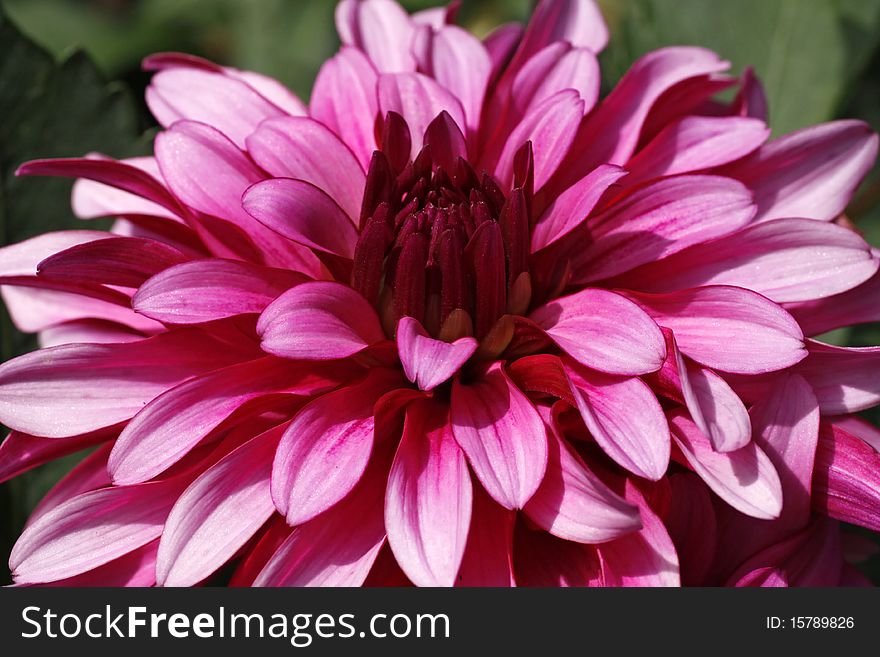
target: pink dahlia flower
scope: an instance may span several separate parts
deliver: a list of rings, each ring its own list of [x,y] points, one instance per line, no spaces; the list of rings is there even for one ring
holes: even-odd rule
[[[880,403],[880,348],[844,349],[807,338],[833,328],[880,319],[880,257],[855,232],[836,221],[877,154],[877,135],[855,120],[829,123],[769,141],[763,92],[754,76],[730,77],[727,63],[701,48],[667,48],[645,55],[601,101],[596,54],[608,39],[605,25],[592,0],[543,0],[527,26],[505,25],[482,41],[454,24],[454,9],[407,14],[392,0],[342,0],[336,13],[342,48],[320,69],[308,107],[273,80],[177,53],[151,56],[147,103],[162,126],[151,157],[117,161],[102,156],[26,163],[19,174],[76,176],[72,205],[80,217],[118,216],[112,232],[70,231],[43,235],[0,251],[4,299],[19,329],[39,333],[42,349],[0,365],[0,420],[13,430],[0,449],[0,473],[6,478],[65,454],[96,446],[36,507],[9,560],[17,584],[196,585],[226,572],[234,585],[837,585],[863,582],[848,561],[866,550],[840,523],[880,530],[880,432],[851,414]],[[715,99],[730,87],[739,91],[732,103]]]

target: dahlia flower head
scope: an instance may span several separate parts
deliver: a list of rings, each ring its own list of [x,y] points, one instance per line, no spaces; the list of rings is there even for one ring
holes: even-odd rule
[[[76,230],[44,234],[0,250],[2,294],[17,328],[38,334],[42,348],[0,365],[0,421],[12,430],[0,449],[3,480],[63,455],[93,448],[38,504],[10,555],[10,567],[17,585],[414,585],[425,586],[690,585],[831,586],[869,583],[853,565],[874,545],[850,525],[880,530],[880,431],[854,414],[880,403],[880,347],[843,348],[809,338],[838,327],[880,320],[880,256],[851,227],[841,213],[877,156],[878,137],[861,121],[835,121],[770,140],[764,93],[751,71],[731,77],[728,63],[701,47],[669,47],[646,54],[601,100],[598,58],[609,33],[593,0],[542,0],[527,25],[505,24],[481,40],[455,24],[456,5],[409,15],[392,0],[342,0],[335,13],[342,48],[320,68],[308,106],[275,80],[182,54],[158,53],[143,62],[154,74],[145,99],[160,125],[152,156],[117,161],[102,155],[26,162],[18,174],[75,177],[72,205],[79,218],[117,217],[112,231]]]

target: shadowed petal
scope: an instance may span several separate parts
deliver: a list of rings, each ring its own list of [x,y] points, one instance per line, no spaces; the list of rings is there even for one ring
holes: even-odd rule
[[[478,342],[473,338],[467,337],[461,338],[452,343],[432,339],[417,320],[410,317],[404,317],[399,322],[397,332],[397,345],[402,365],[408,379],[418,385],[421,390],[430,390],[451,378],[476,350]]]

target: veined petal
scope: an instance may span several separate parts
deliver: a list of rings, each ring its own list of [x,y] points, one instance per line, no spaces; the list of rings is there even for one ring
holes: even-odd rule
[[[547,464],[547,438],[544,423],[529,399],[512,383],[500,364],[495,364],[481,377],[469,386],[457,380],[452,385],[451,420],[455,438],[467,456],[475,474],[489,494],[501,505],[509,509],[522,508],[535,492],[544,476]]]
[[[833,329],[864,323],[880,321],[880,273],[877,273],[861,285],[845,292],[817,300],[791,304],[787,304],[786,308],[798,322],[806,335],[817,335]]]
[[[602,543],[641,528],[638,509],[609,489],[586,465],[552,426],[548,424],[549,446],[547,472],[539,488],[522,510],[537,525],[559,538],[584,543]]]
[[[293,178],[311,183],[322,190],[342,208],[353,222],[358,220],[364,190],[365,176],[363,168],[351,150],[332,130],[316,120],[305,117],[287,117],[263,121],[246,140],[248,152],[259,166],[275,177]]]
[[[462,28],[452,25],[445,25],[436,31],[432,38],[432,68],[433,78],[460,99],[464,111],[466,124],[459,127],[475,132],[478,127],[483,100],[491,71],[491,61],[485,47],[478,39]]]
[[[856,232],[835,224],[795,218],[774,220],[750,226],[714,241],[698,244],[657,262],[648,264],[621,277],[619,283],[629,288],[647,292],[667,292],[703,285],[731,285],[753,290],[779,303],[805,301],[835,295],[860,285],[877,273],[880,260],[872,255],[870,247]]]
[[[142,284],[132,300],[132,306],[138,312],[155,320],[173,324],[186,324],[199,323],[246,313],[261,313],[273,300],[287,290],[310,279],[297,272],[270,268],[239,261],[212,258],[192,261],[166,269]]]
[[[868,125],[860,121],[844,120],[817,125],[779,138],[763,147],[748,158],[725,169],[725,173],[742,181],[754,192],[758,207],[757,222],[786,217],[802,217],[821,220],[832,220],[843,211],[862,179],[874,164],[878,148],[878,137]]]
[[[598,53],[604,48],[608,40],[608,30],[599,7],[593,0],[542,0],[533,13],[523,37],[518,56],[527,57],[549,44],[558,41],[566,41],[577,47],[584,47]]]
[[[342,0],[337,6],[335,15],[337,31],[343,44],[357,47],[365,53],[380,71],[387,72],[410,71],[415,70],[415,61],[411,53],[411,47],[414,36],[415,28],[411,18],[402,7],[393,0]]]
[[[357,231],[350,218],[334,200],[323,191],[309,182],[288,178],[275,178],[254,184],[242,196],[242,208],[255,219],[278,234],[309,248],[347,258],[352,258],[357,240]]]
[[[464,553],[471,518],[472,500],[472,486],[465,456],[453,436],[446,406],[433,400],[420,400],[408,405],[403,433],[389,476],[385,505],[385,523],[390,547],[404,572],[418,586],[453,586]]]
[[[742,184],[731,179],[704,175],[687,175],[657,180],[636,189],[589,222],[590,242],[579,248],[573,260],[574,282],[583,283],[609,278],[676,253],[688,247],[729,234],[745,226],[754,216],[755,209],[750,193]]]
[[[78,436],[74,436],[61,439],[37,437],[12,430],[0,445],[0,484],[40,465],[88,448],[116,437],[118,430],[101,430]]]
[[[205,471],[181,494],[170,513],[164,527],[159,547],[156,566],[157,582],[160,586],[193,586],[207,577],[229,560],[260,528],[275,510],[269,490],[271,459],[286,424],[282,424],[257,436],[235,449]]]
[[[373,344],[383,341],[385,337],[375,311],[364,298],[347,286],[333,282],[306,282],[287,291],[266,308],[258,321],[257,330],[262,340],[262,348],[269,353],[287,358],[313,360],[335,359],[350,356]]]
[[[568,296],[557,299],[533,311],[529,317],[552,338],[559,346],[580,363],[597,370],[613,374],[635,375],[655,371],[661,366],[666,355],[663,335],[656,323],[633,302],[611,291],[595,288],[589,288]]]
[[[555,42],[535,53],[516,74],[511,91],[513,100],[521,114],[527,113],[531,106],[536,105],[564,89],[573,89],[577,91],[584,102],[584,112],[588,113],[594,106],[598,97],[601,77],[598,61],[593,51],[587,48],[573,48],[567,42]]]
[[[358,49],[343,46],[339,53],[324,63],[319,72],[312,91],[310,107],[311,116],[332,130],[355,154],[362,168],[366,170],[376,146],[374,127],[378,106],[376,95],[377,73],[368,59]]]
[[[807,346],[809,354],[797,368],[797,372],[803,376],[812,387],[819,401],[822,414],[832,415],[859,412],[880,403],[880,378],[877,374],[880,363],[880,347],[851,348],[828,345],[809,339]]]
[[[381,396],[404,383],[398,372],[375,368],[363,382],[323,395],[301,409],[285,433],[275,455],[272,473],[272,496],[279,511],[286,516],[289,525],[295,526],[309,521],[348,495],[363,475],[373,449],[374,441],[374,407]]]
[[[478,343],[474,338],[464,337],[450,343],[431,338],[418,321],[410,317],[403,317],[399,322],[396,335],[398,351],[404,371],[408,379],[417,384],[421,390],[429,391],[452,377],[477,349]]]
[[[652,480],[658,480],[665,474],[669,461],[671,444],[668,425],[658,401],[648,386],[638,378],[611,376],[597,372],[568,360],[565,366],[577,407],[589,431],[606,454],[623,467],[637,475]]]
[[[586,221],[588,216],[608,189],[621,178],[626,175],[626,170],[612,165],[601,165],[556,197],[540,217],[532,230],[531,241],[531,249],[533,253],[546,247],[569,234],[573,230]]]
[[[659,325],[671,329],[682,352],[703,365],[726,372],[745,374],[758,374],[782,369],[798,363],[806,357],[803,334],[794,319],[784,310],[764,297],[745,289],[727,286],[705,286],[662,295],[639,294],[631,292],[624,293],[639,304]]]
[[[693,421],[680,411],[674,411],[668,415],[673,439],[689,465],[715,493],[731,506],[749,516],[762,519],[778,518],[782,508],[782,489],[779,477],[770,459],[753,441],[740,449],[732,452],[716,452],[709,441],[697,428]]]

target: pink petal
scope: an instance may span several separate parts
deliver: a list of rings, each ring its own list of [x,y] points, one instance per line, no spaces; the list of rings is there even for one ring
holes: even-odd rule
[[[823,423],[819,435],[812,485],[813,489],[812,506],[815,511],[842,521],[880,532],[880,454],[860,439],[835,425]]]
[[[626,481],[626,498],[638,506],[642,522],[642,529],[636,533],[632,533],[597,548],[602,567],[602,573],[605,586],[672,587],[680,586],[679,559],[672,541],[663,523],[631,481]]]
[[[851,348],[828,345],[811,340],[806,344],[810,354],[796,369],[811,385],[818,399],[822,414],[832,415],[857,412],[874,406],[880,403],[880,378],[877,374],[880,363],[880,347]]]
[[[719,239],[690,247],[658,262],[649,264],[622,277],[621,283],[632,289],[650,292],[666,292],[704,285],[730,285],[751,289],[777,302],[796,302],[835,295],[860,285],[877,272],[880,260],[872,256],[870,246],[855,232],[832,223],[822,223],[805,219],[777,219],[748,227]]]
[[[832,220],[843,211],[862,179],[873,165],[877,155],[878,138],[871,128],[861,121],[845,120],[814,126],[782,137],[763,147],[747,159],[726,168],[725,173],[742,181],[754,192],[759,211],[756,220],[764,221],[785,217],[801,217],[823,220]]]
[[[714,176],[687,175],[658,180],[636,189],[598,216],[590,220],[590,242],[579,248],[573,261],[575,281],[584,283],[616,276],[641,265],[659,260],[691,246],[729,234],[743,227],[752,219],[755,210],[751,195],[743,185],[731,179]]]
[[[473,487],[473,506],[471,516],[471,524],[467,534],[467,542],[456,582],[456,586],[497,586],[508,587],[513,585],[512,545],[515,514],[494,502],[480,485]]]
[[[273,176],[298,179],[312,184],[323,191],[341,207],[352,221],[358,221],[365,180],[363,168],[351,150],[327,127],[315,120],[305,117],[287,117],[264,121],[246,140],[248,151],[258,165]]]
[[[593,587],[602,585],[601,563],[593,546],[562,540],[542,530],[531,530],[525,522],[519,522],[515,525],[513,547],[516,585],[520,587]]]
[[[50,327],[40,332],[38,336],[38,344],[40,348],[46,348],[74,343],[98,343],[102,344],[132,342],[144,339],[144,335],[130,328],[115,323],[99,320],[76,320]]]
[[[390,111],[397,112],[407,121],[412,138],[411,154],[414,159],[423,146],[422,137],[430,123],[442,112],[446,111],[459,128],[466,126],[464,110],[460,101],[449,91],[430,78],[419,73],[381,74],[378,81],[378,99],[380,112],[383,117]]]
[[[583,148],[573,150],[573,173],[591,170],[601,163],[624,164],[632,155],[636,148],[641,129],[652,107],[662,94],[675,85],[685,80],[725,70],[729,65],[710,51],[694,47],[669,47],[650,52],[639,59],[585,122],[578,135],[577,144]]]
[[[487,50],[479,40],[464,29],[451,25],[442,27],[434,33],[432,41],[432,71],[434,79],[460,99],[466,120],[464,125],[459,124],[462,128],[466,127],[474,133],[478,127],[483,100],[491,71],[491,62]]]
[[[247,358],[249,349],[234,347],[225,340],[198,329],[187,329],[167,333],[137,342],[114,344],[76,344],[49,348],[19,356],[0,365],[0,420],[8,427],[27,433],[54,438],[73,436],[116,424],[130,418],[157,395],[192,376]]]
[[[880,321],[880,272],[861,285],[845,292],[813,301],[790,304],[785,307],[798,322],[806,335],[817,335],[833,329],[864,323]]]
[[[227,136],[240,148],[244,147],[246,137],[265,119],[281,116],[287,114],[270,102],[244,82],[222,74],[193,68],[172,68],[161,71],[154,75],[146,92],[146,100],[151,111],[161,125],[167,127],[180,120],[193,120],[212,126]]]
[[[872,447],[875,451],[880,452],[880,429],[867,421],[857,416],[838,416],[829,421],[836,428],[841,429],[847,433],[860,439],[864,442]]]
[[[275,455],[272,476],[272,496],[279,511],[286,515],[288,523],[293,526],[305,523],[331,507],[349,494],[364,473],[374,445],[374,407],[381,396],[404,383],[396,371],[376,368],[362,383],[331,392],[316,399],[301,409],[285,433]]]
[[[155,570],[158,545],[158,538],[137,549],[107,563],[72,577],[39,584],[33,586],[44,587],[153,587],[156,582]]]
[[[514,161],[517,152],[526,142],[531,141],[534,152],[535,179],[534,184],[536,190],[541,189],[561,163],[573,140],[584,111],[584,102],[575,90],[567,89],[557,93],[532,107],[508,137],[495,170],[495,175],[503,186],[510,185],[513,179]]]
[[[525,114],[530,107],[539,103],[565,89],[575,89],[584,102],[584,112],[588,113],[595,104],[598,97],[601,78],[598,61],[592,50],[585,48],[572,48],[567,42],[554,42],[533,55],[516,74],[511,91],[513,101],[521,115]]]
[[[260,528],[269,518],[275,510],[269,490],[271,459],[285,426],[280,425],[255,437],[231,452],[201,474],[180,496],[169,514],[161,538],[156,566],[157,582],[160,586],[193,586],[210,575],[230,559]]]
[[[223,71],[228,76],[243,81],[274,105],[288,114],[294,116],[303,116],[308,113],[305,104],[285,86],[273,78],[256,72],[240,70],[224,66]]]
[[[717,540],[717,523],[714,508],[709,490],[699,477],[692,473],[676,473],[669,478],[672,494],[672,502],[668,513],[664,518],[664,523],[674,544],[679,557],[682,586],[697,586],[706,585],[715,555]]]
[[[383,505],[389,458],[383,455],[373,460],[359,483],[346,498],[312,520],[297,527],[277,550],[254,581],[252,586],[334,586],[341,587],[362,586],[386,540],[383,516]]]
[[[630,184],[656,177],[700,171],[726,164],[742,158],[761,146],[771,134],[765,122],[758,119],[735,117],[687,116],[665,128],[627,163],[627,168],[631,173],[626,182]]]
[[[433,400],[415,401],[408,407],[402,437],[389,475],[385,506],[385,521],[389,544],[399,564],[408,577],[418,586],[453,586],[464,553],[471,517],[472,487],[465,456],[456,442],[449,424],[447,407]]]
[[[342,44],[358,47],[367,55],[379,71],[388,72],[411,71],[415,70],[415,63],[410,50],[414,34],[414,26],[408,14],[393,0],[343,0],[336,7],[336,24]]]
[[[157,241],[132,237],[112,237],[70,247],[41,261],[38,266],[38,274],[52,278],[65,278],[82,282],[129,287],[137,287],[153,275],[169,267],[185,262],[189,258],[176,248]]]
[[[500,73],[503,67],[508,63],[519,43],[524,32],[524,28],[520,23],[510,22],[499,26],[490,32],[485,38],[483,42],[489,55],[492,65],[492,77],[493,81]]]
[[[779,518],[782,507],[782,490],[779,477],[771,461],[763,451],[753,442],[733,452],[716,452],[709,441],[683,412],[675,411],[668,416],[673,438],[688,464],[719,497],[739,511],[754,518],[767,519]]]
[[[246,232],[264,256],[268,265],[289,268],[309,274],[320,272],[316,257],[302,247],[295,246],[254,219],[242,208],[241,196],[249,186],[264,179],[265,175],[231,142],[221,133],[209,126],[191,121],[179,121],[171,128],[159,134],[155,141],[155,153],[162,173],[170,188],[179,199],[194,209],[212,216],[228,220]],[[204,175],[204,171],[211,171],[210,175]]]
[[[373,344],[383,341],[385,337],[375,312],[366,300],[347,286],[333,282],[308,282],[289,290],[269,305],[260,317],[257,330],[262,340],[262,348],[269,353],[288,358],[314,360],[344,358],[354,354]]]
[[[192,261],[166,269],[143,284],[132,299],[132,306],[137,312],[162,322],[177,324],[199,323],[246,313],[258,313],[263,311],[271,302],[285,291],[307,280],[302,274],[286,270],[272,269],[239,261],[214,258]]]
[[[780,307],[764,297],[745,289],[727,286],[705,286],[662,295],[627,293],[629,297],[639,303],[658,324],[673,331],[678,344],[684,354],[704,365],[721,371],[745,374],[756,374],[779,370],[799,362],[806,356],[802,332],[792,317]]]
[[[481,377],[471,385],[464,385],[456,379],[452,386],[451,420],[455,438],[465,453],[477,477],[494,500],[509,510],[522,508],[535,492],[544,476],[547,463],[547,437],[543,421],[530,401],[511,381],[500,365],[495,364]]]
[[[445,382],[454,375],[476,350],[478,342],[473,338],[465,337],[449,343],[431,338],[418,321],[410,317],[402,317],[398,325],[397,332],[397,346],[403,368],[408,379],[417,384],[420,389],[428,391]]]
[[[74,436],[62,439],[36,437],[12,430],[0,444],[0,484],[40,465],[88,448],[105,441],[115,438],[117,431],[103,430],[78,436]]]
[[[70,158],[59,159],[33,160],[22,165],[16,170],[16,175],[56,176],[82,178],[98,182],[129,193],[158,205],[178,217],[180,206],[163,185],[152,175],[128,162],[99,158]]]
[[[312,394],[337,386],[340,372],[326,371],[303,365],[297,367],[282,359],[266,357],[223,368],[191,379],[167,391],[145,406],[124,429],[114,447],[108,466],[116,484],[138,483],[153,478],[176,463],[235,412],[247,403],[281,394]]]
[[[659,403],[650,388],[640,379],[605,375],[568,361],[565,367],[577,407],[590,433],[606,454],[627,470],[651,480],[658,480],[665,474],[669,461],[671,444],[668,426]]]
[[[781,481],[783,496],[782,514],[773,524],[773,534],[780,537],[804,527],[809,521],[811,513],[811,485],[816,447],[819,434],[819,407],[816,397],[808,383],[800,375],[793,374],[785,376],[773,386],[769,394],[757,402],[750,411],[755,439],[758,445],[771,460]]]
[[[160,536],[167,516],[186,482],[176,478],[168,480],[130,486],[111,487],[82,494],[67,501],[44,515],[24,530],[13,549],[10,558],[10,564],[16,584],[27,584],[52,581],[77,575],[107,563],[147,544]]]
[[[370,62],[359,50],[344,46],[338,54],[324,63],[319,72],[313,88],[310,106],[311,116],[325,125],[340,137],[341,141],[352,149],[365,171],[375,147],[374,125],[378,108],[376,94],[377,74]]]
[[[304,246],[345,258],[352,258],[358,238],[357,231],[351,219],[330,196],[311,183],[289,178],[275,178],[252,185],[243,195],[242,206],[253,218],[277,233]]]
[[[592,0],[542,0],[533,13],[520,46],[520,56],[529,56],[549,44],[558,41],[566,41],[577,47],[584,47],[599,53],[608,42],[608,30],[598,5]]]
[[[537,221],[532,231],[531,242],[531,249],[533,253],[548,246],[567,235],[582,223],[596,206],[607,190],[622,177],[626,175],[626,170],[612,165],[602,165],[571,186],[554,199]]]
[[[608,488],[588,467],[552,426],[549,425],[549,455],[546,475],[538,489],[523,509],[530,520],[540,527],[562,539],[584,543],[602,543],[641,528],[638,510]]]
[[[40,262],[53,255],[74,247],[106,239],[113,239],[112,235],[102,231],[72,230],[45,233],[14,244],[0,247],[0,277],[31,276],[38,274],[38,266]]]
[[[658,370],[665,357],[664,338],[657,324],[637,305],[616,293],[596,288],[589,288],[565,297],[561,297],[533,311],[529,317],[552,338],[557,344],[577,361],[591,368],[614,374],[641,374]]]

